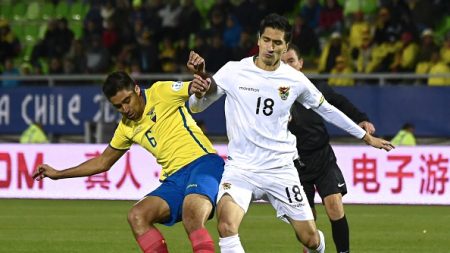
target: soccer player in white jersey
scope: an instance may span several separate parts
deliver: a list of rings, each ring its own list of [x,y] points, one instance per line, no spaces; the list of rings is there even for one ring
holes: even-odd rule
[[[228,148],[229,158],[219,187],[217,210],[218,217],[219,245],[222,253],[235,253],[245,252],[238,236],[239,226],[252,200],[263,199],[268,200],[276,210],[278,217],[291,224],[299,240],[312,252],[324,252],[325,246],[323,234],[317,230],[312,213],[292,160],[297,156],[295,137],[288,131],[289,111],[295,100],[301,103],[307,108],[311,108],[328,121],[338,126],[354,136],[377,148],[390,150],[394,147],[388,141],[371,136],[341,112],[327,102],[316,88],[305,76],[288,65],[280,62],[281,55],[286,51],[291,35],[291,27],[286,18],[275,14],[270,14],[261,21],[258,43],[259,51],[258,56],[245,58],[238,62],[227,62],[212,78],[200,73],[195,74],[191,89],[197,94],[190,97],[189,105],[192,112],[200,112],[226,93],[225,108],[227,132],[229,140]],[[188,67],[193,71],[204,64],[204,58],[191,51]]]

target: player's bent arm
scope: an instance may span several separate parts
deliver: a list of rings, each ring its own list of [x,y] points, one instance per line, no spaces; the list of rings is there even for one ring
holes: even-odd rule
[[[118,150],[108,146],[103,152],[100,156],[90,159],[74,167],[59,171],[54,169],[48,165],[42,165],[38,166],[38,167],[33,175],[34,178],[39,180],[45,177],[48,177],[52,179],[58,179],[88,176],[104,172],[109,170],[112,166],[127,150]]]
[[[204,96],[199,98],[195,94],[190,96],[189,101],[189,109],[194,113],[202,112],[202,111],[208,107],[222,96],[225,94],[224,90],[217,86],[214,80],[214,79],[211,78],[212,82],[211,81],[211,86]]]

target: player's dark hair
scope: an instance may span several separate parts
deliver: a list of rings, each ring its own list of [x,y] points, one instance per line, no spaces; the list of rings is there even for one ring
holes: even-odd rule
[[[299,59],[301,58],[301,56],[300,51],[298,47],[292,43],[291,42],[288,46],[288,51],[290,50],[294,50],[294,51]]]
[[[133,90],[135,86],[135,83],[133,79],[126,73],[122,71],[117,71],[110,74],[109,74],[104,83],[102,89],[104,94],[108,99],[116,95],[118,91],[125,89],[128,90]]]
[[[260,37],[267,27],[268,27],[279,30],[284,31],[284,39],[287,44],[291,41],[292,33],[292,27],[289,23],[288,19],[285,17],[275,13],[272,13],[263,18],[263,19],[260,24],[259,36],[260,34]]]

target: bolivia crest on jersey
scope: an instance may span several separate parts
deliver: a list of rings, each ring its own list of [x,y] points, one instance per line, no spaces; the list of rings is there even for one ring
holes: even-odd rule
[[[278,88],[280,98],[283,100],[286,100],[287,99],[289,95],[290,87],[284,87],[282,86]]]
[[[222,186],[224,190],[228,190],[231,189],[231,183],[230,183],[224,182],[226,183],[222,183]]]

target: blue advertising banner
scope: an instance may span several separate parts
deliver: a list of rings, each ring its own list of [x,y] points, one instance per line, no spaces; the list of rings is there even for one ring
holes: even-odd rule
[[[101,120],[105,122],[117,122],[121,117],[111,105],[106,102],[99,86],[89,86],[69,87],[34,87],[0,88],[0,134],[18,134],[24,130],[31,121],[42,123],[45,131],[56,134],[84,134],[84,121],[97,122]],[[376,134],[380,136],[392,136],[407,122],[414,124],[416,128],[416,135],[426,137],[450,137],[450,87],[400,86],[386,86],[382,87],[370,86],[362,86],[358,87],[351,87],[335,88],[336,91],[345,96],[361,110],[367,114],[376,127]],[[226,129],[225,118],[234,116],[224,114],[224,103],[225,97],[222,97],[203,112],[193,115],[195,119],[204,121],[208,135],[226,135]],[[347,136],[348,134],[330,124],[329,129],[330,134],[336,136]]]
[[[442,87],[408,86],[368,86],[346,87],[339,87],[333,88],[339,93],[347,97],[355,106],[368,115],[371,121],[375,124],[377,136],[394,136],[406,122],[411,123],[415,125],[415,135],[423,137],[450,137],[450,87]],[[221,98],[203,112],[194,115],[195,119],[202,119],[205,123],[209,134],[214,135],[224,135],[226,132],[224,108],[224,98]],[[335,136],[349,136],[349,134],[330,124],[327,124],[330,135]],[[234,115],[226,115],[226,117],[231,117]]]
[[[84,122],[89,121],[98,121],[111,122],[119,120],[120,116],[113,107],[107,104],[99,86],[82,86],[78,87],[32,87],[0,88],[0,134],[17,134],[23,131],[32,122],[36,122],[41,124],[46,132],[57,134],[83,134],[84,130]]]

